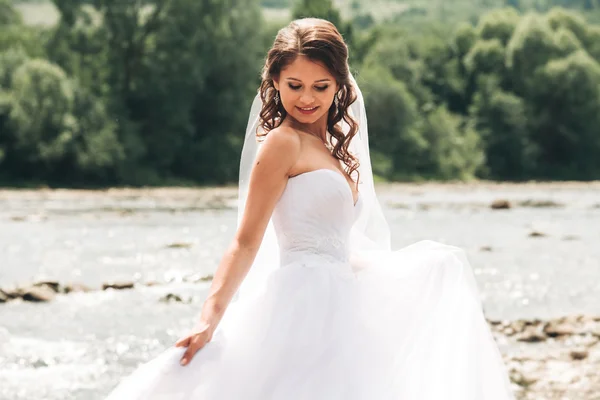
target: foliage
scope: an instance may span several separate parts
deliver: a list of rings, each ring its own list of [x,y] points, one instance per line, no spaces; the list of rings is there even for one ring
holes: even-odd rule
[[[0,168],[2,180],[19,184],[42,182],[60,186],[190,184],[218,184],[236,181],[239,155],[249,106],[258,86],[262,58],[285,21],[264,21],[260,6],[292,10],[291,17],[314,16],[334,21],[349,45],[351,68],[364,93],[368,116],[374,170],[378,176],[389,180],[452,179],[597,179],[600,175],[600,112],[600,27],[590,22],[600,15],[600,2],[584,0],[457,0],[452,6],[418,0],[408,3],[378,0],[377,4],[388,6],[382,14],[364,0],[355,0],[338,9],[331,0],[55,0],[53,4],[61,18],[51,26],[28,26],[9,0],[0,0]],[[576,8],[587,11],[582,15],[571,10]]]

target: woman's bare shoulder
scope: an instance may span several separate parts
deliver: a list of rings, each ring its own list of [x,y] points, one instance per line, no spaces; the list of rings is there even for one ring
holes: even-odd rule
[[[301,140],[300,135],[297,131],[291,128],[283,126],[281,126],[272,130],[266,135],[265,144],[270,141],[273,146],[280,146],[287,147],[289,151],[295,148],[300,149]]]
[[[273,159],[285,160],[290,166],[294,164],[299,157],[301,149],[301,140],[299,134],[293,129],[286,127],[277,127],[268,133],[261,147],[261,158],[265,157]]]

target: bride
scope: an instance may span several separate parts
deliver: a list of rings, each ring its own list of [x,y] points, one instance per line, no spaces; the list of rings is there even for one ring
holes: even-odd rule
[[[374,191],[368,144],[368,132],[362,95],[349,71],[347,47],[337,29],[326,20],[301,19],[280,30],[266,58],[261,85],[250,114],[240,169],[240,201],[237,231],[216,272],[196,326],[174,346],[135,371],[109,395],[109,400],[268,400],[513,400],[503,360],[484,318],[471,268],[461,249],[426,240],[396,251],[390,251],[389,231]]]

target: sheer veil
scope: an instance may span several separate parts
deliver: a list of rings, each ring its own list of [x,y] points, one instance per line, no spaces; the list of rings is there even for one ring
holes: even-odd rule
[[[351,245],[354,261],[353,265],[356,269],[368,267],[367,263],[360,263],[361,255],[372,251],[390,250],[390,231],[375,192],[373,176],[368,143],[368,131],[366,113],[363,96],[353,76],[350,78],[357,96],[356,100],[350,107],[350,115],[357,121],[359,128],[349,146],[349,151],[358,158],[360,165],[358,169],[360,174],[359,191],[363,204],[359,215],[352,229],[351,236]],[[238,292],[238,296],[249,296],[257,294],[263,286],[270,272],[277,268],[279,264],[279,254],[277,240],[271,219],[268,226],[256,258],[248,274],[244,280]],[[261,145],[257,140],[256,132],[259,127],[259,116],[262,106],[262,102],[258,93],[253,102],[249,116],[241,158],[239,180],[238,225],[244,212],[248,193],[249,178],[257,154]],[[345,133],[349,131],[349,126],[343,122],[342,128]]]

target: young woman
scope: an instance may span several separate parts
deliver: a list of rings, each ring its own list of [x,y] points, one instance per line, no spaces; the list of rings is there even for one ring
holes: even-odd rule
[[[301,19],[280,30],[266,59],[261,86],[250,113],[240,170],[240,215],[237,233],[219,265],[196,326],[172,348],[140,368],[114,390],[108,399],[231,400],[504,400],[513,398],[503,361],[484,318],[471,268],[461,249],[425,240],[397,251],[390,251],[389,231],[375,194],[369,154],[367,125],[362,95],[349,71],[347,47],[337,29],[326,20]]]

